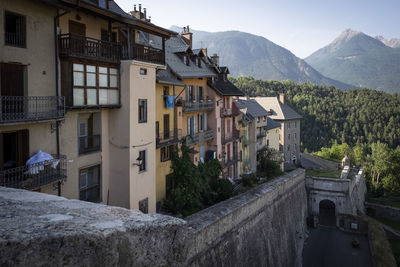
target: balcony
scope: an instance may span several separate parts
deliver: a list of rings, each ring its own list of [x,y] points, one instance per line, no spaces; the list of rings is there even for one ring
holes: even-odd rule
[[[64,119],[65,115],[65,102],[64,97],[50,96],[0,96],[0,124],[16,123],[27,122],[44,121],[49,120],[59,120]]]
[[[101,145],[101,135],[91,135],[93,136],[89,136],[79,137],[79,154],[84,154],[93,152],[98,151],[100,151]]]
[[[267,150],[268,148],[268,146],[266,145],[258,145],[257,143],[257,153],[260,153]]]
[[[131,49],[130,52],[127,46],[123,46],[122,49],[122,59],[131,59],[141,61],[148,62],[156,64],[165,65],[165,54],[164,50],[162,50],[138,44],[134,44]]]
[[[266,133],[258,133],[257,135],[257,139],[260,139],[266,137]]]
[[[191,135],[187,135],[186,138],[186,145],[189,146],[193,145],[206,141],[210,140],[214,138],[214,134],[213,130],[207,130],[205,131],[196,133]]]
[[[224,137],[223,141],[221,142],[224,144],[238,140],[240,137],[240,132],[238,130],[234,129],[232,130],[234,131],[229,134],[226,134]]]
[[[220,110],[220,114],[221,118],[226,117],[232,116],[232,108],[221,108]]]
[[[224,166],[222,167],[227,168],[233,165],[239,161],[238,154],[239,153],[234,153],[232,157],[227,159],[228,160],[224,162]]]
[[[210,99],[209,100],[191,101],[183,101],[183,112],[191,112],[207,110],[213,110],[214,108],[214,101]]]
[[[87,37],[70,34],[60,34],[59,37],[59,50],[60,56],[65,57],[71,57],[98,61],[112,63],[119,63],[121,58],[121,48],[120,44],[96,39]]]
[[[0,186],[16,188],[20,189],[33,190],[39,189],[40,187],[54,183],[63,180],[67,178],[67,168],[66,156],[62,155],[59,156],[53,155],[54,159],[41,162],[33,164],[28,166],[26,165],[2,171],[0,171]]]
[[[167,146],[179,143],[182,138],[182,130],[180,129],[175,129],[177,130],[164,132],[162,134],[156,133],[156,147],[158,148]]]

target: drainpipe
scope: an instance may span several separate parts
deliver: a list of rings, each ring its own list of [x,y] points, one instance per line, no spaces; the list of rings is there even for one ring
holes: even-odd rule
[[[62,14],[58,14],[59,13],[59,9],[57,9],[57,15],[54,18],[54,33],[55,51],[56,79],[56,90],[57,102],[59,106],[58,98],[61,94],[60,82],[59,77],[59,59],[58,55],[59,51],[58,34],[57,30],[59,25],[59,17],[60,17],[70,12],[71,11],[66,11]],[[58,159],[60,156],[60,122],[58,119],[56,122],[56,152]],[[59,181],[57,186],[58,190],[58,196],[61,196],[61,181]]]

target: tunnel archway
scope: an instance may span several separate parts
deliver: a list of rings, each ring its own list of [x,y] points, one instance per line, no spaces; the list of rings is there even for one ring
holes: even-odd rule
[[[336,226],[336,207],[334,202],[330,200],[324,199],[326,200],[322,200],[319,204],[319,222],[321,225],[330,226]]]

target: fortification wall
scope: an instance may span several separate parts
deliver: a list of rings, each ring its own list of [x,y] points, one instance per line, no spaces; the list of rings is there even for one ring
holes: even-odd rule
[[[158,214],[143,214],[138,211],[67,199],[39,193],[0,187],[0,266],[180,266],[246,266],[300,266],[305,234],[305,219],[307,211],[304,170],[298,169],[270,182],[200,212],[184,220]]]

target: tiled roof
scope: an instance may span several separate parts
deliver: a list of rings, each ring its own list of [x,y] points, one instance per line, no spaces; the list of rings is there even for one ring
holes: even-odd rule
[[[224,75],[220,74],[213,80],[215,81],[208,81],[208,85],[216,91],[221,95],[228,96],[244,96],[243,92],[239,89],[226,78],[224,78]]]
[[[287,120],[300,119],[303,117],[300,115],[290,107],[287,105],[280,102],[277,97],[257,97],[253,99],[258,102],[261,106],[267,110],[272,112],[272,114],[270,114],[270,117],[275,120]]]
[[[166,41],[166,62],[167,64],[175,75],[181,78],[187,78],[210,77],[215,76],[216,74],[213,69],[209,66],[202,60],[201,68],[193,61],[191,59],[189,65],[184,64],[183,60],[183,56],[179,54],[188,51],[190,48],[182,38],[179,35],[175,37],[172,37]]]
[[[165,69],[167,70],[160,70],[157,74],[156,79],[158,83],[174,85],[181,86],[185,86],[185,84],[181,81],[175,78],[173,74],[171,72],[170,68]]]
[[[267,118],[267,125],[265,126],[265,130],[270,130],[272,129],[281,127],[281,124],[278,122],[268,117]]]
[[[234,100],[239,109],[242,109],[247,108],[247,114],[249,114],[254,118],[256,118],[262,116],[266,116],[269,114],[268,113],[261,105],[257,103],[257,101],[250,99],[251,100],[237,99],[239,100]]]

